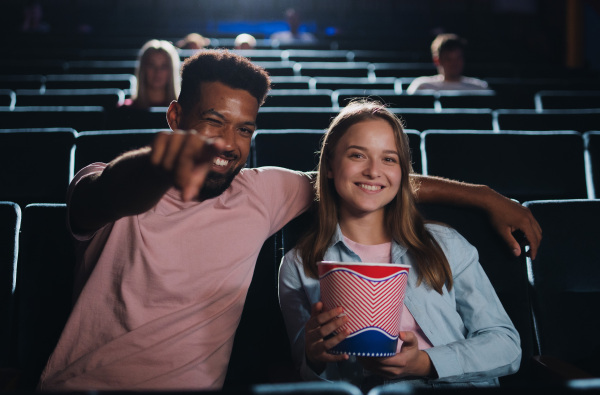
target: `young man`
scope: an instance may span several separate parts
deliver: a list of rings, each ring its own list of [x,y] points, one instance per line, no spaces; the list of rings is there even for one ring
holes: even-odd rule
[[[81,170],[70,184],[68,199],[68,220],[73,235],[79,242],[75,292],[77,299],[65,328],[40,380],[40,390],[183,390],[220,389],[223,384],[235,334],[258,254],[264,241],[308,206],[313,198],[309,175],[281,168],[244,169],[258,111],[269,89],[269,75],[246,59],[224,51],[202,51],[187,60],[183,66],[181,95],[168,109],[167,118],[173,133],[160,133],[151,147],[127,153],[108,164],[93,164]],[[426,177],[421,184],[420,199],[479,205],[486,209],[515,252],[520,253],[519,245],[509,234],[518,227],[528,236],[535,254],[541,233],[537,224],[527,209],[485,187]]]
[[[474,78],[462,76],[465,64],[464,55],[466,43],[463,39],[454,34],[440,34],[434,40],[431,45],[431,49],[433,61],[438,70],[438,74],[433,76],[425,76],[416,78],[407,89],[407,94],[412,94],[419,90],[479,90],[488,89],[488,84],[484,81]]]

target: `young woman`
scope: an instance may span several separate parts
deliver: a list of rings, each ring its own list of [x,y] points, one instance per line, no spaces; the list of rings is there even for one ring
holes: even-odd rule
[[[408,141],[398,118],[379,103],[362,101],[349,104],[332,122],[324,137],[316,182],[317,212],[313,226],[301,239],[296,247],[285,255],[279,272],[279,291],[280,303],[292,348],[292,355],[304,379],[346,380],[365,389],[386,382],[409,381],[415,385],[434,386],[498,386],[498,377],[516,372],[520,363],[521,353],[519,336],[479,263],[476,249],[454,230],[442,225],[426,224],[417,210],[409,175],[412,171]],[[348,336],[343,329],[336,333],[348,320],[341,307],[325,312],[320,297],[317,261],[355,261],[411,265],[401,319],[400,343],[396,355],[388,358],[358,358],[346,355],[332,355],[326,351]]]
[[[162,40],[150,40],[141,48],[138,58],[138,65],[136,69],[137,85],[137,89],[132,94],[131,99],[125,101],[125,105],[138,109],[147,109],[150,107],[168,107],[172,101],[177,99],[180,89],[179,71],[180,67],[180,58],[177,50],[170,42]]]

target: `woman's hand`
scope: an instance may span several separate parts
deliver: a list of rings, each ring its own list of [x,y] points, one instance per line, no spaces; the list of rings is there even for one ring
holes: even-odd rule
[[[312,307],[311,316],[305,325],[305,349],[306,357],[310,367],[317,373],[321,373],[325,368],[325,363],[347,360],[349,356],[345,354],[337,355],[327,353],[327,351],[338,344],[348,336],[349,332],[347,329],[341,330],[336,334],[333,333],[337,331],[349,321],[345,316],[340,316],[344,310],[340,307],[323,312],[323,302],[317,302]]]
[[[408,331],[399,333],[400,338],[403,342],[400,352],[391,357],[384,358],[362,357],[359,360],[364,368],[380,376],[390,379],[396,379],[402,377],[430,377],[434,374],[435,370],[427,353],[418,349],[418,340],[413,332]]]

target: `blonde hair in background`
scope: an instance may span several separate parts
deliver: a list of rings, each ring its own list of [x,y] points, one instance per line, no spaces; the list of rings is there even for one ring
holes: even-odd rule
[[[149,100],[147,96],[146,85],[146,63],[149,56],[154,53],[162,53],[169,57],[171,69],[171,76],[165,88],[165,95],[167,103],[178,98],[181,86],[179,74],[181,63],[178,50],[169,41],[153,39],[145,43],[139,51],[135,74],[137,79],[137,90],[132,94],[132,98],[139,107],[146,108],[150,106]]]

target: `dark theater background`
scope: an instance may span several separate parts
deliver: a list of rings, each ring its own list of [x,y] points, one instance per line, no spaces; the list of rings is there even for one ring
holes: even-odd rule
[[[24,55],[29,51],[51,52],[49,45],[61,45],[65,48],[117,48],[138,48],[148,39],[157,38],[175,41],[193,31],[211,38],[232,38],[241,33],[251,33],[260,41],[275,31],[286,29],[284,11],[291,6],[300,11],[303,27],[319,37],[319,47],[331,49],[385,49],[399,52],[399,59],[429,62],[428,46],[437,32],[453,32],[465,37],[469,43],[469,61],[493,63],[564,66],[587,69],[599,67],[598,32],[599,27],[598,2],[594,0],[425,0],[421,1],[399,0],[330,0],[326,1],[234,0],[207,1],[203,0],[106,0],[101,2],[90,0],[4,0],[0,6],[4,60]],[[37,4],[41,6],[30,19],[40,21],[24,26],[25,9]],[[231,41],[218,42],[227,46]]]
[[[205,48],[233,49],[268,70],[274,85],[257,117],[258,129],[253,138],[247,166],[277,165],[304,171],[313,171],[321,137],[331,118],[354,97],[378,98],[403,120],[410,142],[414,171],[489,186],[530,209],[544,231],[537,259],[512,256],[483,213],[471,208],[422,203],[419,207],[426,218],[451,224],[479,249],[480,261],[520,335],[523,356],[519,373],[501,378],[501,388],[457,390],[443,389],[379,388],[368,395],[444,393],[600,393],[600,336],[600,253],[598,249],[600,205],[600,0],[0,0],[0,393],[33,393],[41,371],[55,346],[70,311],[73,282],[74,251],[65,223],[67,186],[77,171],[93,161],[108,162],[122,152],[148,144],[159,130],[168,128],[165,103],[123,112],[139,85],[136,72],[139,49],[151,39],[165,40],[175,45],[192,32],[205,37]],[[361,394],[358,388],[335,383],[301,384],[291,365],[289,345],[277,298],[277,272],[283,253],[292,248],[305,219],[300,217],[269,238],[263,245],[236,336],[227,376],[222,394]],[[412,95],[406,90],[417,77],[437,74],[429,46],[439,33],[454,33],[467,40],[464,75],[487,81],[488,88],[480,91],[427,91]],[[292,8],[299,14],[300,30],[312,38],[302,41],[275,40],[271,34],[289,29],[285,12]],[[248,49],[234,49],[236,37],[244,32],[253,36],[257,45]],[[178,48],[176,53],[182,62],[197,49]]]

